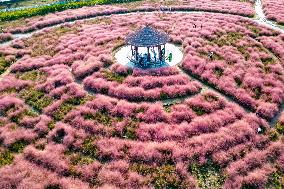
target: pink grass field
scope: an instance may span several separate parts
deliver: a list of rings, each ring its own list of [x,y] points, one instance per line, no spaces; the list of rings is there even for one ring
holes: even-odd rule
[[[284,23],[284,3],[283,1],[273,0],[264,0],[263,2],[264,12],[265,12],[268,19],[275,21],[278,23],[283,25]]]
[[[12,38],[14,34],[43,29],[27,38],[15,39],[11,43],[0,46],[0,66],[5,63],[4,71],[0,78],[0,189],[20,188],[45,189],[131,188],[250,189],[271,189],[284,187],[284,115],[283,111],[284,91],[284,37],[282,33],[256,23],[246,17],[254,15],[253,2],[233,1],[226,0],[216,1],[180,1],[164,4],[164,8],[171,7],[172,13],[165,13],[158,10],[157,2],[147,2],[131,7],[123,5],[88,7],[60,12],[40,17],[25,19],[25,27],[7,27],[0,39]],[[125,36],[148,24],[169,34],[170,42],[180,47],[184,54],[182,62],[176,66],[153,69],[130,68],[116,63],[114,56],[117,49],[124,45]],[[111,13],[114,15],[66,23],[66,21]],[[184,13],[175,11],[191,9],[209,11],[205,13]],[[116,14],[134,9],[152,13]],[[207,52],[215,52],[211,60],[207,57]],[[59,23],[65,23],[57,27],[48,27]],[[277,20],[280,24],[282,15]]]

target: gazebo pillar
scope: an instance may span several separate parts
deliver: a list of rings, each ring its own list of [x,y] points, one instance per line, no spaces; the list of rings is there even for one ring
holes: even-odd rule
[[[161,49],[161,45],[158,45],[158,52],[159,60],[162,61],[162,54]]]
[[[134,52],[135,54],[132,44],[131,47],[132,56],[134,56]]]
[[[138,61],[138,48],[139,47],[135,46],[135,60]]]
[[[165,60],[165,56],[166,52],[165,48],[165,44],[164,43],[163,51],[163,55],[162,59]]]
[[[149,47],[147,47],[147,59],[148,63],[150,60],[150,56]]]

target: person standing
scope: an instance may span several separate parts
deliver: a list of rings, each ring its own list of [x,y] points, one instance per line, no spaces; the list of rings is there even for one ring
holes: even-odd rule
[[[170,63],[172,60],[172,53],[173,52],[169,53],[168,59]]]

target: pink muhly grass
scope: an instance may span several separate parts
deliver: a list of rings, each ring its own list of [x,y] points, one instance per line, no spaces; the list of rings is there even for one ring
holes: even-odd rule
[[[164,111],[162,105],[158,103],[157,103],[148,107],[148,109],[144,111],[146,112],[140,113],[138,114],[139,118],[148,123],[165,122],[168,120],[168,116]]]

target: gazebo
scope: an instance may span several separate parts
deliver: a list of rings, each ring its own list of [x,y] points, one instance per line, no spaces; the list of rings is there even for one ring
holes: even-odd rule
[[[139,30],[134,33],[131,34],[126,37],[126,44],[130,45],[131,47],[131,53],[132,57],[129,59],[136,64],[140,64],[144,63],[144,65],[150,63],[164,63],[165,61],[165,45],[169,40],[169,39],[168,35],[164,33],[157,30],[150,26],[145,26]],[[144,54],[140,54],[138,50],[142,48],[147,48],[147,52]]]

